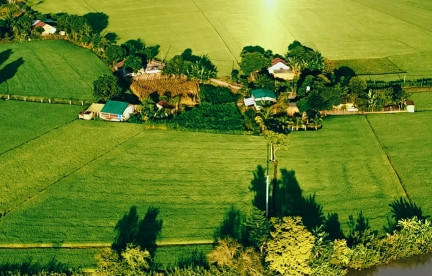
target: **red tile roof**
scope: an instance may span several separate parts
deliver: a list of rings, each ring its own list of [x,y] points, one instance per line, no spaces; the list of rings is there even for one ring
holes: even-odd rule
[[[287,62],[284,60],[280,58],[275,58],[273,59],[271,65],[272,63],[272,66],[278,63],[279,62],[283,63],[283,64],[287,65]]]

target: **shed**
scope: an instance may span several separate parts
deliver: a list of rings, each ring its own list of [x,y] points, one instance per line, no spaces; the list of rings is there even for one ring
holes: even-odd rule
[[[128,103],[124,102],[109,100],[104,106],[100,112],[100,116],[103,120],[114,121],[126,121],[129,119],[130,115],[134,110],[134,106]]]
[[[104,106],[104,104],[94,103],[92,105],[85,110],[78,114],[79,118],[79,119],[90,120],[95,116],[98,117],[100,116],[100,112]]]
[[[251,91],[252,98],[258,103],[259,102],[266,101],[273,102],[277,102],[275,93],[271,90],[267,89],[256,89]]]
[[[408,112],[413,113],[415,112],[415,105],[413,101],[409,100],[407,101],[406,102],[406,108]]]

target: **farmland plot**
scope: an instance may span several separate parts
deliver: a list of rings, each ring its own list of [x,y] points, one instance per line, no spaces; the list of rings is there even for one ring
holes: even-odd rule
[[[36,103],[11,101],[0,101],[0,110],[2,110],[3,118],[0,122],[0,131],[1,135],[0,144],[0,154],[48,132],[55,128],[60,127],[65,124],[69,123],[77,118],[77,114],[84,108],[80,106],[45,104]]]
[[[386,218],[390,210],[388,205],[394,198],[403,196],[404,192],[399,183],[397,177],[364,117],[355,115],[353,116],[338,116],[326,118],[323,129],[316,132],[294,132],[291,137],[292,142],[288,151],[280,151],[281,160],[279,166],[294,170],[300,186],[304,191],[305,195],[316,193],[316,201],[323,205],[324,213],[334,212],[338,213],[343,227],[347,230],[348,215],[356,215],[361,211],[369,219],[372,227],[380,231],[386,223]]]
[[[368,118],[381,144],[389,156],[392,163],[399,175],[402,183],[411,199],[419,206],[422,207],[423,211],[428,215],[432,214],[432,203],[430,199],[430,195],[432,191],[431,151],[432,147],[432,141],[429,136],[432,132],[432,112],[427,111],[410,114],[406,113],[402,114],[374,115],[368,115]]]
[[[70,1],[50,0],[40,1],[32,0],[35,9],[45,12],[66,12],[84,15],[90,12],[103,12],[109,16],[109,24],[107,30],[118,33],[122,42],[140,37],[148,44],[161,44],[160,58],[169,58],[180,53],[186,48],[191,48],[196,55],[208,54],[217,66],[221,76],[229,75],[232,68],[236,67],[242,47],[249,45],[260,45],[276,53],[285,54],[288,45],[295,39],[322,52],[324,56],[333,59],[378,58],[398,56],[394,61],[400,69],[407,72],[408,77],[432,73],[430,66],[426,72],[424,66],[404,68],[404,60],[410,60],[411,55],[428,52],[428,61],[432,61],[432,42],[429,23],[432,13],[428,1],[421,1],[415,5],[410,1],[396,1],[386,0],[378,2],[369,0],[334,0],[330,1],[280,0],[269,1],[255,0],[246,2],[224,0],[216,2],[208,0],[194,1],[190,0],[170,1],[143,1],[139,2],[128,0],[119,2],[111,0],[101,2],[96,0],[82,1]]]
[[[37,41],[17,43],[0,44],[0,53],[6,53],[10,55],[6,61],[0,65],[0,70],[7,70],[7,77],[2,77],[0,83],[0,94],[9,94],[31,96],[38,96],[48,98],[73,99],[86,100],[93,99],[93,81],[103,74],[111,74],[111,72],[96,55],[89,50],[78,47],[66,41],[58,40],[53,41],[46,40],[42,41]]]

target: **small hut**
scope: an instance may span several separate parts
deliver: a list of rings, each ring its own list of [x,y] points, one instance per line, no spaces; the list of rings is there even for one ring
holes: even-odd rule
[[[94,118],[95,117],[99,117],[99,114],[102,109],[104,106],[104,104],[94,103],[92,105],[85,110],[78,114],[79,119],[90,120]]]
[[[407,111],[411,113],[414,113],[415,111],[415,105],[413,101],[409,100],[405,102]]]

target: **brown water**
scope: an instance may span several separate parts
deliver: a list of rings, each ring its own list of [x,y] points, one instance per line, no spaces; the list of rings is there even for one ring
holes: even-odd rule
[[[424,275],[432,275],[432,253],[427,255],[420,255],[397,261],[381,266],[367,269],[359,271],[352,271],[348,272],[347,276],[403,276],[407,275],[411,276]]]

